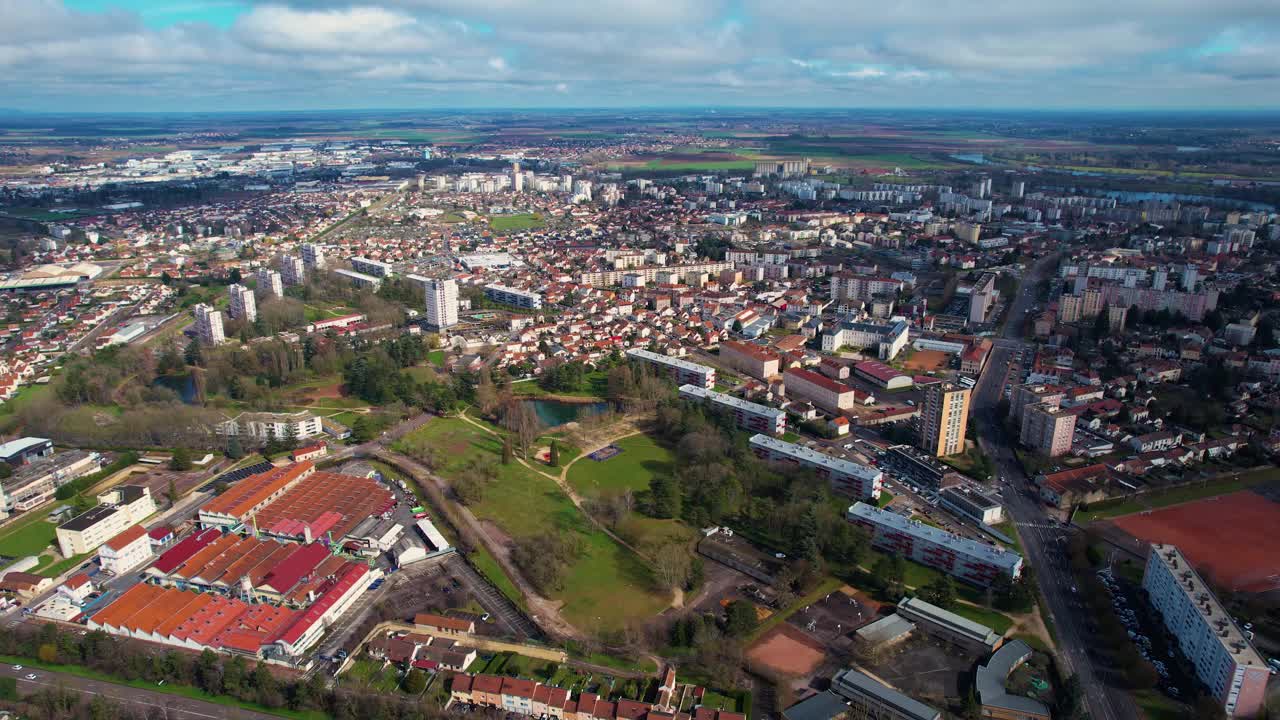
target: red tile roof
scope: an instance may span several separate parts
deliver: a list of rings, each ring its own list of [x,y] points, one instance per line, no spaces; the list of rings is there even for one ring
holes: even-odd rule
[[[139,525],[135,524],[124,530],[105,542],[104,545],[114,551],[119,552],[135,541],[146,536],[146,530]]]

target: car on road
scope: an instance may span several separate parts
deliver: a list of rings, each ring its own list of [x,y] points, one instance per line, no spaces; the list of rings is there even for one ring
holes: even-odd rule
[[[416,519],[424,519],[429,518],[429,514],[425,512],[421,512],[419,513],[415,513],[413,517]]]
[[[33,681],[37,679],[37,675],[33,673],[30,673],[25,676],[25,679],[29,681]]]
[[[20,664],[16,664],[18,665],[13,665],[12,668],[15,671],[20,671],[24,669],[24,666]]]

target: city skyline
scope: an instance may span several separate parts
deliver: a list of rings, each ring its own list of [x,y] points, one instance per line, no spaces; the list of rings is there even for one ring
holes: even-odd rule
[[[545,107],[795,107],[1071,109],[1273,109],[1280,72],[1280,8],[1264,2],[1151,3],[1144,0],[1065,6],[1047,3],[903,4],[890,9],[812,2],[672,2],[650,5],[621,1],[549,6],[508,0],[462,3],[445,0],[396,0],[374,3],[316,0],[264,3],[241,0],[198,0],[177,5],[138,0],[3,0],[7,29],[0,31],[0,62],[7,107],[28,111],[162,111]]]

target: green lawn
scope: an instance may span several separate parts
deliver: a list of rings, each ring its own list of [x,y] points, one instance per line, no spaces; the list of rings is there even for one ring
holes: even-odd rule
[[[580,389],[569,390],[549,391],[541,387],[536,380],[513,382],[511,386],[513,394],[518,396],[541,397],[549,395],[561,395],[586,398],[604,399],[608,390],[607,371],[593,371],[585,374],[583,385]]]
[[[44,520],[47,514],[37,509],[26,517],[16,520],[17,525],[0,536],[0,555],[18,558],[38,554],[48,548],[56,540],[55,525]]]
[[[228,696],[208,694],[196,688],[170,683],[160,686],[145,680],[126,681],[86,667],[43,662],[36,659],[5,655],[0,655],[0,663],[13,664],[22,664],[34,669],[42,669],[109,683],[120,686],[142,689],[165,694],[195,699],[230,707],[237,708],[299,720],[326,720],[327,716],[324,712],[316,710],[291,710],[284,708],[272,709],[252,703],[244,702]]]
[[[570,467],[567,479],[576,491],[587,497],[602,497],[619,494],[629,489],[634,492],[648,489],[651,479],[658,475],[670,475],[673,471],[674,456],[671,451],[659,444],[650,436],[642,434],[624,438],[615,443],[621,449],[621,453],[601,463],[584,457]]]
[[[1175,488],[1165,491],[1156,491],[1129,499],[1121,498],[1113,502],[1095,503],[1089,510],[1076,513],[1074,520],[1082,525],[1096,520],[1110,518],[1207,498],[1234,492],[1280,479],[1280,468],[1261,468],[1256,470],[1232,474],[1217,480],[1211,480],[1207,483]]]
[[[882,490],[878,499],[877,500],[877,507],[882,508],[887,507],[892,502],[895,497],[894,494],[884,490]]]
[[[632,545],[642,548],[649,545],[663,545],[674,542],[679,543],[691,542],[696,534],[694,529],[678,520],[653,518],[633,512],[619,523],[614,531]]]
[[[43,577],[56,578],[75,567],[93,554],[91,553],[84,554],[61,560],[40,569],[37,573]]]
[[[997,530],[1013,539],[1012,550],[1020,555],[1024,553],[1016,527],[1012,521],[1005,521],[992,527]]]
[[[1135,691],[1131,694],[1146,720],[1179,720],[1184,717],[1182,706],[1156,690],[1147,690],[1143,691]]]
[[[655,170],[686,171],[746,170],[753,170],[755,166],[754,160],[728,160],[724,161],[716,160],[694,161],[683,162],[679,161],[669,161],[660,159],[650,161],[644,165],[644,169]]]
[[[443,367],[445,363],[445,351],[441,349],[429,351],[427,355],[427,360],[434,365],[438,367]]]
[[[383,667],[383,661],[363,657],[354,661],[343,677],[344,682],[363,688],[384,692],[393,692],[398,689],[400,682],[398,669],[390,665]]]
[[[577,535],[583,552],[565,572],[562,588],[552,596],[565,602],[560,612],[571,622],[587,631],[619,629],[632,619],[652,617],[666,607],[667,599],[653,592],[651,572],[640,559],[590,524],[552,479],[516,463],[497,465],[497,479],[485,489],[481,500],[470,508],[478,518],[491,521],[514,539],[552,530]],[[431,447],[438,457],[436,472],[448,479],[472,461],[495,463],[501,458],[501,443],[497,438],[458,418],[437,418],[399,441],[396,446],[412,456],[416,447]]]
[[[947,609],[957,615],[992,628],[997,633],[1003,636],[1013,624],[1013,620],[1007,616],[997,611],[971,605],[959,603]]]
[[[517,232],[544,227],[546,223],[544,217],[539,213],[521,213],[523,214],[503,215],[489,217],[490,228],[495,232]]]

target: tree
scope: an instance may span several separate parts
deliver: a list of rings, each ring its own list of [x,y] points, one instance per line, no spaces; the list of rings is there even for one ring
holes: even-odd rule
[[[942,608],[948,608],[955,604],[957,597],[956,585],[950,576],[944,575],[931,582],[920,589],[920,597],[927,602]]]
[[[175,478],[170,477],[168,484],[167,496],[169,501],[169,505],[171,508],[176,504],[178,497],[178,493]]]
[[[428,678],[426,673],[417,669],[412,669],[406,674],[403,685],[404,691],[412,695],[419,695],[426,689]]]
[[[557,467],[560,465],[559,454],[559,448],[558,441],[553,437],[550,442],[548,454],[549,453],[548,461],[550,466]]]
[[[183,471],[190,470],[193,465],[189,451],[185,448],[178,448],[173,451],[169,465],[170,469],[176,471]]]
[[[726,618],[725,622],[726,632],[729,636],[742,638],[756,628],[758,622],[755,607],[751,602],[743,599],[738,599],[731,602],[726,609]]]
[[[232,459],[241,459],[245,454],[241,441],[237,435],[231,435],[228,440],[226,452],[227,456]]]
[[[510,435],[504,435],[502,439],[502,464],[507,465],[511,464],[513,460],[513,454],[512,441]]]
[[[0,479],[6,479],[12,476],[13,472],[12,468],[9,464],[4,462],[0,462]]]
[[[681,513],[682,495],[679,482],[674,478],[663,475],[658,475],[650,480],[650,512],[654,517],[666,519],[679,517]]]
[[[691,556],[687,546],[680,543],[668,543],[657,548],[651,553],[653,564],[653,571],[655,579],[663,590],[672,590],[684,587],[689,577],[691,566]]]
[[[1095,319],[1093,327],[1093,337],[1095,341],[1100,340],[1108,335],[1109,327],[1109,308],[1105,303]]]
[[[184,360],[187,365],[196,366],[204,366],[205,362],[200,342],[196,339],[192,339],[187,345],[184,352]]]

